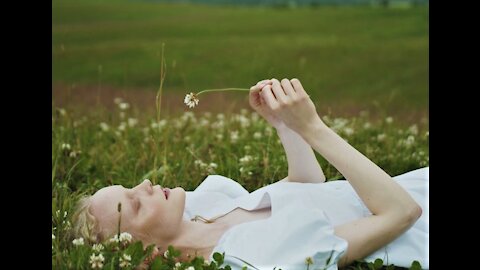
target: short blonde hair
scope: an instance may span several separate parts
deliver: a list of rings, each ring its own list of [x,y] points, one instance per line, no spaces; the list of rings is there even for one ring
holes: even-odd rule
[[[73,232],[76,238],[82,237],[86,240],[91,241],[97,243],[102,241],[101,231],[99,227],[98,222],[94,215],[92,215],[90,211],[91,203],[91,196],[83,196],[78,200],[76,207],[75,212],[72,218],[73,222]]]

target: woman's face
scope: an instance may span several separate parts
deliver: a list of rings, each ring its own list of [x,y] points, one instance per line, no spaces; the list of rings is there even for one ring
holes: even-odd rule
[[[164,190],[158,185],[153,186],[149,180],[144,180],[142,183],[130,189],[117,185],[106,187],[99,190],[91,197],[91,213],[97,218],[99,225],[102,230],[102,236],[111,236],[117,233],[119,217],[118,208],[118,203],[121,203],[121,232],[128,232],[138,240],[142,240],[146,245],[160,241],[170,241],[178,235],[183,216],[185,204],[185,190],[180,187],[175,188],[170,191],[167,198]]]

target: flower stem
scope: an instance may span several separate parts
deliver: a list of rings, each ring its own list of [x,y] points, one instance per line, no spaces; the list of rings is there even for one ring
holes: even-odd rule
[[[250,89],[240,88],[223,88],[221,89],[209,89],[203,90],[199,92],[196,94],[197,96],[201,94],[202,93],[206,92],[223,91],[250,91]]]

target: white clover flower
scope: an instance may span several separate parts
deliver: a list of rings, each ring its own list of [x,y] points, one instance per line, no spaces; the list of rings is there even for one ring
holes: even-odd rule
[[[54,234],[52,232],[52,240],[54,240],[56,238]]]
[[[103,250],[104,248],[104,246],[100,243],[96,244],[95,243],[92,247],[92,251],[93,250],[97,252],[99,252]]]
[[[135,127],[133,126],[137,125],[138,121],[137,119],[133,118],[128,118],[128,126],[131,127]]]
[[[70,150],[71,148],[70,144],[66,143],[63,143],[61,146],[62,150]]]
[[[213,123],[212,123],[211,127],[214,129],[223,129],[225,125],[225,124],[223,120],[219,120],[217,121]]]
[[[250,120],[246,117],[243,115],[238,115],[233,119],[235,120],[240,123],[240,124],[242,128],[246,128],[250,126]]]
[[[167,249],[164,253],[164,257],[167,258],[168,258],[169,254],[169,252]]]
[[[429,137],[429,131],[426,131],[425,136],[425,137]]]
[[[60,210],[56,210],[56,211],[55,213],[58,218],[60,215]]]
[[[61,116],[65,116],[66,114],[66,110],[62,108],[59,108],[58,110]]]
[[[386,118],[385,121],[387,124],[391,124],[393,122],[393,118],[390,116]]]
[[[238,134],[240,133],[237,131],[234,131],[230,132],[230,139],[232,143],[236,143],[238,141],[239,137]]]
[[[99,269],[103,268],[104,256],[101,254],[100,253],[97,257],[94,252],[90,257],[90,263],[92,268],[95,269]]]
[[[186,268],[186,270],[194,270],[196,269],[192,266],[188,266],[190,267]]]
[[[114,98],[114,103],[118,105],[119,104],[123,102],[123,99],[118,97]]]
[[[120,257],[120,262],[119,266],[122,268],[125,268],[130,266],[131,265],[130,260],[131,262],[131,256],[124,253],[122,257]]]
[[[253,138],[256,139],[261,139],[262,137],[262,133],[260,132],[256,132],[253,134]]]
[[[202,118],[201,118],[199,123],[199,127],[205,127],[209,125],[210,123],[208,119]]]
[[[210,162],[209,167],[213,168],[217,168],[219,166],[215,163],[211,163]]]
[[[378,134],[377,136],[377,140],[380,141],[384,141],[386,137],[386,134],[382,133],[383,134]]]
[[[418,128],[416,124],[414,124],[410,126],[408,130],[411,134],[416,135],[418,134]]]
[[[408,147],[412,146],[415,141],[415,140],[414,136],[410,135],[410,137],[409,135],[405,141],[405,145]]]
[[[251,150],[251,146],[249,145],[245,145],[244,148],[245,151],[247,152]]]
[[[189,108],[193,108],[197,105],[198,105],[199,100],[193,92],[191,92],[185,96],[184,102]]]
[[[119,241],[119,239],[118,234],[116,234],[108,240],[110,241],[108,242],[114,243],[118,243]]]
[[[343,130],[346,135],[349,136],[353,135],[354,131],[354,129],[349,127],[347,127]]]
[[[130,107],[129,103],[123,102],[121,103],[118,104],[118,105],[121,110],[126,110]]]
[[[222,113],[220,113],[216,115],[216,118],[219,120],[224,120],[225,118],[224,114]]]
[[[75,239],[72,241],[73,245],[78,246],[84,245],[84,241],[83,237],[79,237],[81,238]]]
[[[245,165],[246,165],[252,161],[253,159],[253,157],[249,155],[247,155],[239,159],[240,164]]]
[[[115,135],[119,137],[121,137],[122,134],[118,131],[115,131]]]
[[[99,125],[102,131],[107,132],[109,129],[108,123],[107,125],[105,122],[101,122]]]
[[[366,129],[370,129],[371,127],[371,123],[370,122],[366,122],[365,124],[364,122],[363,128]]]
[[[74,158],[82,152],[80,151],[73,151],[69,153],[69,157],[72,158]]]
[[[126,127],[126,123],[122,121],[118,127],[118,130],[121,131],[125,131]]]
[[[130,243],[132,240],[132,235],[127,232],[123,232],[120,234],[119,241],[122,242],[124,244]]]
[[[216,138],[221,141],[222,139],[223,141],[223,134],[218,134],[217,133]]]
[[[241,115],[247,115],[248,111],[247,109],[243,108],[240,110]]]
[[[181,265],[180,261],[179,263],[178,261],[176,264],[175,262],[175,265],[173,269],[173,270],[177,270],[180,269]]]

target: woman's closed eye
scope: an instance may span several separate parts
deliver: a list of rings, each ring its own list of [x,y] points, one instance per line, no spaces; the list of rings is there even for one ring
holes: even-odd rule
[[[136,197],[133,201],[133,207],[136,213],[137,212],[138,212],[141,206],[141,203],[139,199],[137,198]]]

